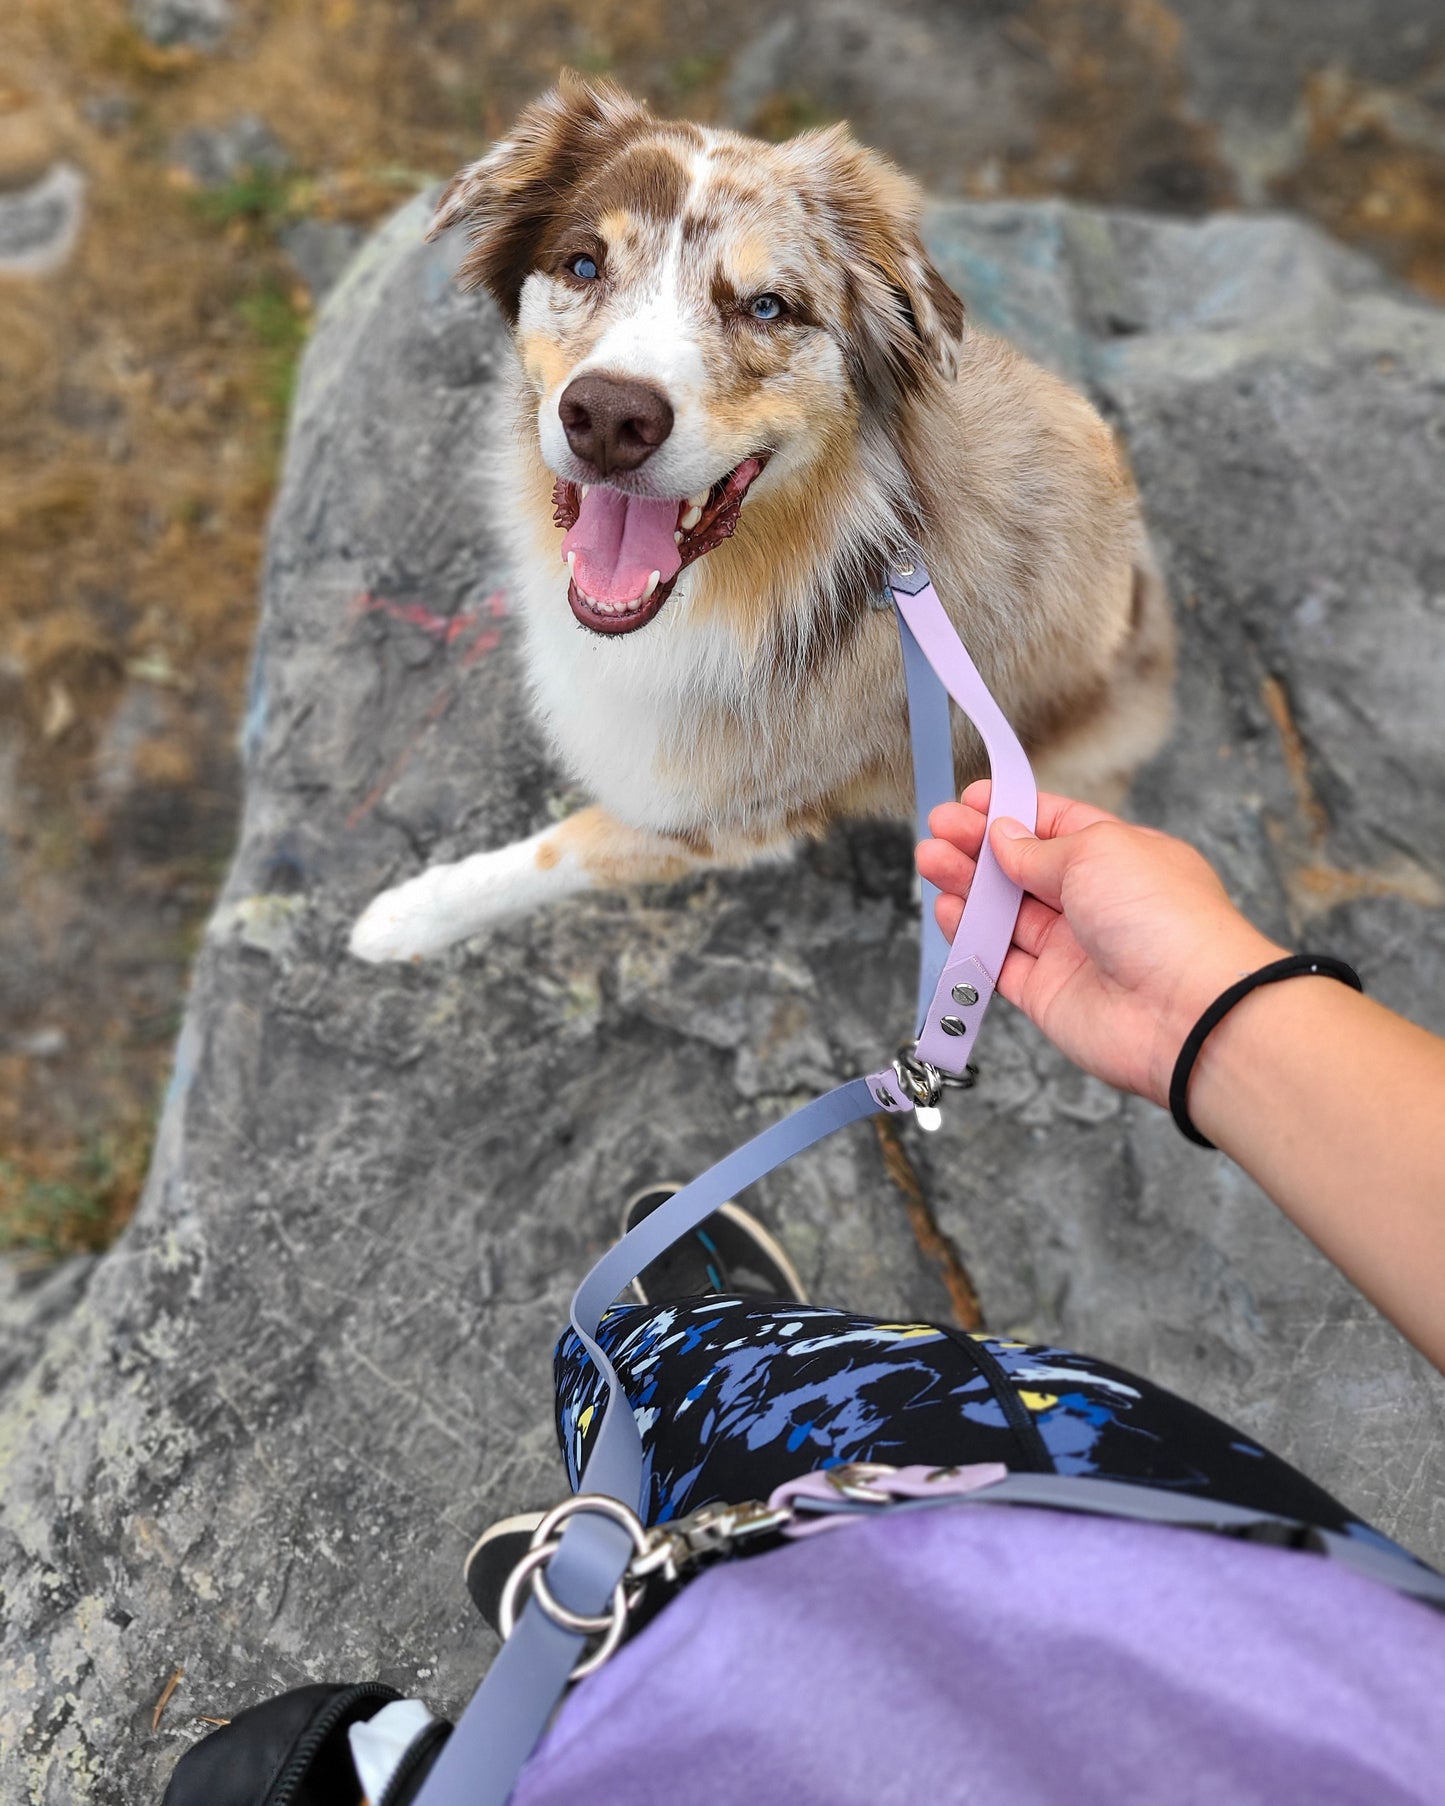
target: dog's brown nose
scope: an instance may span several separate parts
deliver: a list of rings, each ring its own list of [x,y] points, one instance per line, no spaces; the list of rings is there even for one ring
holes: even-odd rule
[[[665,395],[643,383],[592,373],[576,379],[565,389],[557,405],[565,433],[573,452],[603,475],[637,468],[668,438],[673,426],[674,412]]]

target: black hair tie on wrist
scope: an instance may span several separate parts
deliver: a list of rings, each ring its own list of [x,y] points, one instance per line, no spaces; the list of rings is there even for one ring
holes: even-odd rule
[[[1297,976],[1320,975],[1332,977],[1363,994],[1363,983],[1352,966],[1332,956],[1300,953],[1270,963],[1231,986],[1206,1009],[1185,1040],[1173,1070],[1169,1091],[1169,1106],[1173,1121],[1188,1141],[1210,1150],[1217,1146],[1201,1134],[1191,1122],[1187,1107],[1188,1086],[1195,1062],[1207,1036],[1241,999],[1260,986]]]

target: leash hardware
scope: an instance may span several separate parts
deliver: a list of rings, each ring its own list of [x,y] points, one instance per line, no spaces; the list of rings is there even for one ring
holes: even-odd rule
[[[826,1480],[844,1498],[855,1503],[884,1504],[893,1503],[893,1494],[873,1483],[885,1480],[899,1471],[894,1464],[858,1462],[826,1470]]]
[[[931,1131],[939,1127],[942,1118],[937,1106],[945,1089],[970,1090],[977,1081],[978,1069],[970,1063],[961,1074],[948,1073],[917,1056],[917,1041],[910,1040],[902,1044],[891,1066],[901,1089],[913,1104],[915,1117],[921,1128]]]
[[[784,1529],[794,1516],[789,1508],[774,1508],[758,1500],[737,1504],[712,1503],[685,1517],[657,1527],[647,1533],[649,1547],[630,1563],[627,1578],[645,1584],[658,1575],[669,1585],[679,1584],[684,1570],[716,1557],[731,1555],[737,1544]]]
[[[561,1536],[555,1533],[568,1517],[589,1511],[608,1518],[625,1530],[633,1543],[635,1558],[647,1550],[649,1535],[634,1512],[616,1498],[602,1494],[577,1494],[559,1504],[544,1517],[533,1534],[531,1547],[508,1575],[499,1604],[499,1630],[504,1641],[509,1638],[516,1623],[518,1601],[523,1587],[530,1580],[533,1597],[542,1613],[561,1629],[580,1635],[601,1637],[597,1647],[580,1658],[567,1677],[575,1682],[602,1666],[616,1650],[626,1630],[629,1615],[640,1597],[640,1591],[630,1596],[622,1578],[614,1588],[608,1611],[601,1614],[578,1614],[562,1604],[545,1582],[545,1569],[561,1547]]]

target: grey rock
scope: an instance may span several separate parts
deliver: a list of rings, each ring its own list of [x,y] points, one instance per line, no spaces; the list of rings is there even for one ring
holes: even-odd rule
[[[572,1285],[613,1234],[620,1199],[641,1180],[692,1174],[795,1103],[889,1051],[909,1016],[912,908],[907,830],[850,826],[787,867],[716,877],[634,897],[588,897],[419,968],[366,969],[344,955],[348,923],[373,892],[431,860],[515,839],[568,805],[526,710],[481,461],[490,444],[502,330],[489,304],[451,285],[458,244],[423,245],[421,199],[366,245],[323,307],[304,368],[270,544],[250,712],[246,809],[234,867],[200,958],[153,1170],[137,1218],[0,1398],[5,1626],[0,1657],[0,1773],[6,1798],[140,1806],[213,1717],[308,1678],[381,1676],[455,1709],[490,1652],[459,1586],[461,1556],[487,1520],[556,1497],[564,1483],[550,1424],[548,1357]],[[1438,708],[1445,631],[1437,506],[1444,474],[1445,315],[1387,294],[1366,266],[1286,221],[1227,219],[1196,227],[1055,206],[938,206],[927,236],[979,318],[1091,387],[1125,432],[1180,607],[1184,646],[1179,732],[1136,787],[1137,813],[1198,840],[1270,931],[1338,949],[1386,1000],[1443,1029],[1445,827]],[[983,1079],[932,1138],[901,1132],[943,1242],[917,1235],[871,1126],[847,1132],[755,1191],[818,1298],[877,1312],[946,1316],[959,1261],[975,1276],[991,1326],[1097,1349],[1231,1415],[1426,1556],[1445,1557],[1445,1386],[1223,1159],[1186,1146],[1163,1117],[1078,1076],[1014,1015],[1000,1011],[982,1048]],[[177,1665],[185,1676],[153,1733],[150,1709]]]
[[[289,157],[267,122],[254,115],[244,115],[222,127],[196,127],[179,134],[172,148],[172,160],[187,171],[202,188],[222,187],[250,171],[283,172],[289,165]]]
[[[138,104],[134,97],[122,90],[117,89],[92,96],[81,103],[81,113],[103,136],[114,136],[130,125],[136,117]]]
[[[1172,11],[1185,28],[1180,57],[1191,97],[1202,115],[1218,123],[1222,148],[1242,176],[1247,199],[1264,193],[1268,179],[1306,154],[1308,133],[1300,96],[1310,75],[1321,70],[1346,71],[1357,81],[1406,86],[1445,57],[1445,11],[1425,0],[1374,0],[1365,8],[1350,0],[1311,0],[1309,5],[1281,4],[1281,0],[1171,0]]]
[[[211,51],[219,45],[232,23],[233,12],[231,0],[131,0],[131,16],[138,29],[152,42],[159,46]]]
[[[1171,0],[1171,9],[1186,27],[1185,63],[1194,69],[1194,87],[1211,112],[1231,107],[1275,119],[1291,111],[1301,85],[1311,71],[1330,66],[1347,66],[1362,79],[1384,83],[1407,83],[1445,54],[1445,19],[1437,8],[1417,0],[1374,0],[1364,9],[1350,0],[1311,0],[1307,6],[1281,4],[1281,0]]]
[[[67,263],[78,238],[82,221],[85,179],[78,167],[59,162],[28,187],[0,193],[0,276],[48,276]]]
[[[13,1255],[0,1256],[0,1392],[33,1362],[36,1348],[50,1327],[68,1317],[82,1295],[97,1260],[93,1255],[75,1256],[50,1266]]]
[[[337,284],[365,236],[363,228],[354,224],[306,218],[295,221],[282,228],[278,240],[316,302],[320,302]]]
[[[814,0],[785,8],[746,1],[717,16],[707,48],[726,61],[722,97],[729,124],[771,132],[840,117],[940,193],[1057,192],[1193,214],[1230,201],[1269,206],[1281,180],[1306,185],[1319,148],[1313,132],[1333,111],[1327,96],[1365,98],[1371,143],[1397,143],[1438,159],[1445,144],[1445,9],[1431,0],[1168,0],[1168,4],[1061,8],[1032,0]]]
[[[1025,143],[1050,89],[1048,68],[1018,53],[1008,36],[1008,18],[994,8],[963,8],[938,0],[917,4],[870,4],[868,0],[816,0],[811,6],[779,10],[741,44],[730,63],[724,96],[730,121],[749,131],[766,122],[765,106],[779,95],[799,108],[796,124],[816,123],[818,117],[847,118],[860,136],[938,184],[956,190],[965,174]]]

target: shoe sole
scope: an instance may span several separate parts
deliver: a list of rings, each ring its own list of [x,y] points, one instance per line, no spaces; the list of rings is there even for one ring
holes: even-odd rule
[[[511,1515],[494,1523],[479,1537],[466,1556],[463,1566],[464,1585],[476,1608],[493,1630],[499,1631],[499,1612],[501,1595],[515,1562],[509,1564],[502,1570],[495,1586],[481,1586],[482,1576],[476,1565],[483,1551],[503,1538],[522,1538],[517,1551],[518,1561],[525,1554],[532,1536],[545,1515],[541,1510]]]
[[[744,1231],[772,1261],[788,1283],[790,1300],[804,1305],[811,1303],[796,1267],[783,1247],[753,1214],[729,1199],[718,1206],[716,1212]],[[628,1218],[639,1201],[658,1192],[669,1192],[674,1195],[683,1188],[682,1183],[658,1182],[640,1189],[629,1196],[624,1205],[621,1217],[621,1233],[627,1235],[629,1227]],[[646,1296],[638,1278],[634,1278],[629,1289],[636,1302],[646,1305],[654,1302]]]

